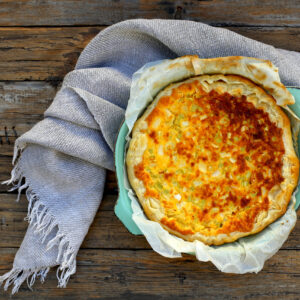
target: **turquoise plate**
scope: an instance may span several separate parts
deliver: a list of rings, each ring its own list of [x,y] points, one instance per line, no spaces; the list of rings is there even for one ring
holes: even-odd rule
[[[142,233],[132,219],[132,214],[131,201],[124,186],[124,160],[125,146],[126,142],[125,138],[128,132],[128,127],[124,122],[120,129],[117,140],[115,150],[115,163],[116,167],[117,179],[119,190],[119,194],[115,208],[115,212],[118,217],[128,230],[133,234],[137,235],[141,235]],[[289,107],[300,117],[300,88],[294,88],[290,87],[292,88],[288,88],[295,98],[296,102]],[[296,204],[295,208],[298,209],[300,202],[300,191],[296,195]],[[299,148],[299,154],[300,152],[300,146]]]

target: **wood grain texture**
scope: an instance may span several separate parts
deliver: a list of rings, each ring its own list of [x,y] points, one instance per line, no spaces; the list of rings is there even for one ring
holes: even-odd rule
[[[300,2],[293,0],[272,1],[268,0],[199,0],[166,1],[124,0],[85,0],[45,0],[41,1],[23,0],[7,0],[0,2],[0,181],[10,178],[12,152],[15,139],[43,118],[43,113],[50,104],[65,74],[73,69],[80,53],[87,43],[100,31],[107,26],[126,19],[137,18],[173,18],[194,20],[227,28],[243,35],[274,46],[300,52]],[[77,272],[71,279],[66,289],[57,289],[55,270],[51,271],[44,286],[37,282],[32,293],[24,283],[15,299],[152,299],[300,299],[300,225],[299,221],[281,250],[267,262],[262,272],[258,274],[236,275],[220,273],[211,263],[200,263],[192,256],[186,255],[182,258],[170,259],[161,256],[152,251],[144,237],[131,235],[114,214],[113,210],[117,197],[117,187],[115,173],[108,172],[104,195],[100,208],[79,252]],[[7,187],[0,184],[0,275],[10,270],[14,256],[23,238],[27,225],[24,220],[27,210],[27,201],[24,193],[19,203],[15,202],[16,192],[6,194]],[[8,299],[9,293],[0,292],[0,299]]]
[[[0,28],[0,80],[41,80],[56,81],[62,79],[64,75],[73,69],[79,55],[88,42],[101,30],[101,27],[78,27],[74,28]]]
[[[268,44],[272,45],[277,48],[280,48],[288,50],[296,51],[300,52],[300,28],[273,27],[226,27],[230,30],[249,38]],[[299,13],[299,20],[300,18],[300,11]]]
[[[108,248],[119,249],[150,249],[150,247],[143,236],[135,236],[129,233],[128,231],[115,215],[113,210],[117,199],[117,195],[105,195],[99,209],[81,248],[86,248],[91,249],[100,248],[104,249]],[[0,194],[0,233],[1,237],[0,242],[0,248],[9,247],[19,247],[23,239],[28,223],[24,219],[27,213],[27,201],[25,196],[23,194],[19,203],[16,202],[16,195],[12,194]]]
[[[81,249],[77,256],[78,265],[76,274],[72,276],[66,289],[57,289],[57,280],[53,269],[48,275],[46,283],[42,286],[37,280],[32,293],[24,284],[14,299],[133,299],[137,300],[170,299],[300,299],[300,288],[299,284],[300,268],[299,251],[291,250],[282,250],[265,263],[265,268],[260,273],[240,275],[220,273],[211,263],[204,263],[196,261],[195,257],[186,254],[181,258],[171,259],[162,257],[150,250],[117,250]],[[9,271],[16,249],[0,249],[0,272]],[[9,296],[6,292],[4,296]]]
[[[84,1],[72,0],[46,0],[42,1],[6,0],[1,3],[0,10],[0,26],[33,26],[94,25],[110,25],[123,20],[137,18],[174,18],[174,17],[203,22],[216,25],[243,25],[290,26],[300,26],[300,21],[299,17],[300,9],[299,1],[291,0],[277,0],[273,1],[263,0],[246,0],[242,1],[238,0],[210,0],[206,1],[188,0],[163,1],[159,0],[148,1],[146,0],[137,0],[133,1],[129,0],[104,0],[100,1],[96,0],[88,0]]]
[[[9,151],[9,147],[4,148],[5,145],[9,145],[13,146],[14,138],[26,132],[36,123],[43,118],[44,111],[48,108],[54,97],[57,90],[57,87],[45,82],[38,82],[31,81],[27,82],[0,82],[0,135],[2,138],[2,145],[0,142],[0,154],[4,155],[8,155]],[[5,138],[7,134],[8,140]]]
[[[16,80],[20,81],[25,80],[46,80],[57,84],[69,71],[73,70],[79,55],[84,47],[103,27],[95,27],[40,28],[0,28],[0,80]],[[290,50],[300,51],[300,28],[254,27],[226,27],[229,29],[248,37],[267,43]]]
[[[106,194],[103,199],[99,209],[87,235],[82,245],[82,248],[93,249],[105,249],[109,248],[116,249],[150,249],[149,245],[144,237],[132,235],[124,226],[114,214],[114,209],[117,199],[117,195],[112,195]],[[0,248],[13,248],[19,246],[24,236],[27,226],[27,222],[24,221],[27,211],[27,200],[23,194],[19,203],[16,202],[16,194],[0,194],[0,217],[0,229],[1,235],[0,244]],[[297,222],[296,226],[282,248],[286,250],[300,250],[300,222]],[[300,218],[300,210],[298,213],[298,218]]]

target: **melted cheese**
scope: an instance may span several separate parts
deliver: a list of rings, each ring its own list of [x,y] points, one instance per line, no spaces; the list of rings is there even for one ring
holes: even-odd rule
[[[233,232],[250,232],[257,216],[260,212],[268,210],[269,206],[268,192],[283,181],[282,170],[282,158],[285,152],[282,136],[282,129],[277,127],[275,123],[271,122],[267,113],[257,108],[243,96],[237,97],[227,93],[219,93],[215,89],[207,93],[197,80],[190,83],[184,83],[173,89],[171,95],[161,97],[155,107],[146,119],[148,127],[143,132],[147,137],[147,147],[139,164],[134,167],[135,176],[144,183],[145,190],[144,197],[157,198],[164,210],[164,217],[159,221],[165,226],[183,235],[189,235],[198,232],[206,236],[213,236],[219,234],[229,234]]]

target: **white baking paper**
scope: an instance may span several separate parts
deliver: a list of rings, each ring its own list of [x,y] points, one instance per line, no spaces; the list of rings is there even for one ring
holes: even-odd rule
[[[211,261],[220,271],[228,273],[236,273],[240,274],[252,272],[257,273],[263,268],[265,261],[275,254],[287,239],[296,222],[297,218],[294,206],[296,201],[294,192],[287,210],[284,215],[257,234],[242,238],[235,242],[226,244],[219,246],[208,246],[199,241],[189,242],[173,235],[168,232],[158,223],[147,219],[128,181],[125,161],[124,163],[124,183],[130,197],[133,213],[132,218],[144,235],[154,251],[166,257],[172,258],[181,256],[181,253],[186,253],[195,254],[199,261]],[[129,129],[126,148],[127,149],[132,129],[135,122],[158,92],[170,83],[183,80],[196,74],[184,67],[183,60],[188,59],[184,57],[173,60],[166,60],[154,62],[147,64],[135,73],[133,77],[129,102],[125,115],[125,121]],[[180,62],[176,68],[167,68],[171,63],[173,66],[176,61]]]

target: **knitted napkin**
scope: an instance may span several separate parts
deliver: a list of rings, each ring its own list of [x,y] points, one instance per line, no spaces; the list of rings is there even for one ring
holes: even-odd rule
[[[148,62],[191,54],[196,54],[201,58],[240,55],[271,60],[279,69],[281,79],[284,84],[290,86],[300,86],[300,53],[283,50],[243,37],[227,30],[190,21],[174,20],[143,20],[139,19],[121,22],[105,29],[92,40],[81,54],[74,71],[66,75],[62,87],[45,113],[45,118],[17,140],[15,144],[14,160],[15,164],[11,179],[5,183],[12,184],[20,192],[25,189],[29,204],[27,218],[29,226],[20,248],[16,254],[12,270],[1,277],[0,281],[5,283],[5,290],[10,284],[14,284],[12,293],[16,293],[26,278],[30,288],[38,276],[43,281],[51,267],[58,265],[57,275],[59,287],[65,287],[69,278],[76,270],[76,255],[93,219],[101,201],[105,179],[105,169],[114,170],[114,160],[113,156],[114,146],[119,127],[123,119],[128,100],[132,74],[138,69]]]

